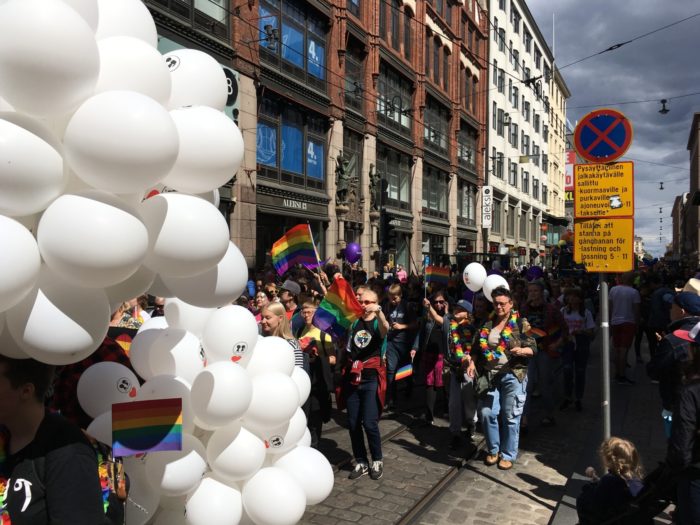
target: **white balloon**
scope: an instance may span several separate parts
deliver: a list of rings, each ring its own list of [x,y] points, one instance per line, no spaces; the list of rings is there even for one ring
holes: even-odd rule
[[[215,266],[224,257],[229,245],[229,230],[223,215],[212,205],[202,199],[184,194],[169,193],[154,196],[144,201],[139,208],[149,233],[150,246],[144,264],[161,275],[166,276],[189,276],[201,273]]]
[[[81,375],[77,385],[77,397],[80,405],[87,414],[94,418],[110,410],[113,404],[133,401],[137,394],[140,385],[136,376],[129,368],[117,362],[105,361],[91,365]]]
[[[150,330],[158,330],[163,329],[168,327],[167,319],[163,316],[159,316],[157,317],[153,317],[145,321],[138,330],[137,334]]]
[[[168,53],[164,55],[165,62],[170,71],[172,80],[172,90],[168,108],[173,109],[189,106],[208,106],[220,111],[224,109],[228,94],[227,80],[221,65],[210,55],[201,51],[192,49],[180,49]]]
[[[163,279],[160,275],[156,274],[153,282],[148,291],[149,294],[158,297],[170,298],[175,297],[174,293],[170,291],[163,281]]]
[[[277,372],[273,372],[256,376],[252,378],[253,393],[250,405],[244,417],[245,421],[251,421],[260,426],[267,426],[271,428],[283,425],[288,422],[299,406],[299,395],[297,386],[288,375]]]
[[[202,273],[187,277],[162,277],[168,288],[178,297],[191,304],[203,307],[219,307],[229,304],[239,297],[246,288],[248,276],[247,261],[234,242],[230,242],[226,253],[216,266]]]
[[[191,383],[204,366],[204,353],[200,345],[199,340],[195,335],[185,330],[169,327],[162,330],[150,346],[149,361],[149,368],[152,375],[175,375]]]
[[[268,454],[277,455],[283,454],[294,448],[302,439],[307,428],[307,420],[302,408],[297,408],[294,414],[288,422],[281,426],[274,428],[260,427],[253,421],[247,420],[242,423],[265,442]]]
[[[97,349],[106,336],[111,313],[106,295],[102,289],[80,287],[71,285],[43,265],[36,286],[17,305],[7,311],[7,325],[14,339],[27,354],[39,361],[55,365],[65,365],[82,360]]]
[[[146,464],[146,476],[151,485],[163,495],[170,496],[184,495],[194,489],[200,482],[206,470],[206,452],[204,446],[190,434],[182,433],[182,451],[164,451],[147,455]]]
[[[1,355],[15,359],[25,359],[29,357],[23,349],[15,342],[6,326],[5,314],[0,312],[0,355]]]
[[[115,285],[127,279],[137,271],[148,250],[148,233],[136,212],[116,197],[106,192],[94,190],[78,195],[64,195],[55,200],[47,209],[40,220],[37,238],[40,251],[44,260],[49,267],[64,278],[77,285],[102,288]]]
[[[287,471],[274,467],[260,469],[245,485],[242,492],[244,509],[256,524],[275,525],[294,525],[303,517],[306,505],[306,497],[304,491],[297,481]]]
[[[246,366],[249,376],[253,377],[271,372],[278,372],[290,377],[293,370],[295,361],[293,349],[287,341],[282,338],[273,336],[267,336],[259,339],[251,356]]]
[[[64,164],[62,156],[62,148],[44,125],[26,116],[16,113],[0,113],[0,214],[15,216],[31,215],[45,209],[51,201],[60,195],[64,184]]]
[[[237,364],[224,361],[211,364],[198,373],[192,384],[191,397],[192,406],[197,419],[210,427],[221,427],[234,420],[242,417],[250,405],[252,396],[252,385],[245,370]]]
[[[0,281],[0,311],[4,311],[18,303],[32,290],[39,276],[41,261],[38,247],[32,234],[20,223],[0,214],[0,273],[3,277]]]
[[[207,192],[201,193],[196,194],[196,196],[202,198],[206,200],[218,208],[220,204],[220,194],[219,187],[215,189]]]
[[[488,301],[493,302],[492,299],[491,293],[495,288],[500,287],[504,287],[509,290],[509,285],[505,278],[504,279],[501,275],[494,274],[487,276],[484,281],[483,286],[483,292]]]
[[[215,311],[209,318],[202,335],[202,342],[209,363],[224,361],[233,362],[245,367],[251,359],[253,348],[257,342],[258,328],[255,318],[249,310],[237,305],[229,305]]]
[[[205,477],[199,486],[190,497],[186,505],[186,519],[188,524],[193,525],[237,525],[241,519],[242,511],[242,497],[241,492],[210,477]]]
[[[165,185],[185,193],[201,193],[213,190],[229,182],[240,166],[243,159],[244,147],[242,135],[236,124],[224,112],[205,106],[179,108],[170,112],[178,132],[180,148],[177,159],[172,169],[162,181]]]
[[[97,29],[98,19],[98,13],[97,0],[62,0],[77,12],[87,23],[93,32]]]
[[[463,280],[468,289],[474,292],[480,291],[487,276],[486,269],[481,264],[476,262],[472,262],[466,266],[463,272]]]
[[[147,479],[145,469],[145,465],[147,454],[140,456],[131,456],[123,458],[124,469],[129,479],[130,485],[129,496],[127,499],[125,512],[126,516],[126,523],[129,525],[144,525],[152,519],[158,507],[161,497],[159,493],[151,486]]]
[[[97,30],[95,36],[99,40],[115,36],[128,36],[138,38],[146,42],[153,48],[157,48],[157,32],[155,24],[150,13],[141,0],[98,0],[98,7],[99,13]]]
[[[124,280],[111,286],[106,287],[105,291],[109,299],[110,305],[114,306],[133,298],[141,295],[149,289],[155,279],[155,273],[144,266],[140,266],[133,274]]]
[[[310,447],[311,445],[312,440],[311,436],[310,431],[307,426],[305,430],[303,437],[302,437],[297,446],[300,447]]]
[[[97,416],[88,426],[86,430],[86,433],[100,442],[112,448],[113,441],[112,436],[112,413],[111,409]]]
[[[78,177],[93,187],[116,193],[131,193],[144,190],[154,184],[169,172],[176,159],[178,150],[178,135],[169,113],[158,102],[143,94],[131,91],[108,91],[95,95],[84,102],[73,115],[66,129],[64,137],[65,158]]]
[[[115,36],[99,40],[98,47],[100,58],[100,72],[95,89],[95,93],[99,93],[113,90],[124,90],[138,92],[155,100],[161,104],[165,104],[169,100],[171,89],[171,79],[169,71],[157,49],[138,38],[127,36]]]
[[[203,308],[189,304],[183,300],[176,297],[166,299],[164,307],[164,314],[169,326],[186,330],[201,338],[205,327],[208,320],[215,310],[211,308]]]
[[[141,385],[136,398],[137,401],[145,400],[182,398],[182,426],[183,432],[194,432],[194,416],[191,403],[191,385],[182,378],[170,375],[160,375],[151,378]]]
[[[210,466],[215,473],[227,481],[245,480],[249,478],[262,467],[266,455],[265,450],[265,445],[261,439],[245,428],[241,427],[241,423],[235,422],[217,430],[212,434],[207,447],[207,458]]]
[[[91,29],[86,22],[75,10],[58,0],[10,0],[0,6],[0,93],[17,110],[34,116],[59,115],[70,111],[91,95],[98,75],[99,59],[95,38]]]
[[[300,405],[303,405],[309,397],[311,389],[311,383],[309,374],[301,368],[295,366],[292,372],[291,377],[297,386],[299,393],[300,401]]]
[[[164,329],[151,329],[143,332],[139,332],[133,337],[130,348],[129,356],[132,367],[140,377],[147,380],[155,375],[151,369],[150,362],[151,349],[160,336]],[[149,322],[148,320],[144,325]]]
[[[334,483],[334,475],[332,467],[326,457],[319,451],[309,447],[297,447],[275,462],[274,466],[286,471],[300,484],[306,495],[307,505],[316,505],[326,499],[332,491]]]

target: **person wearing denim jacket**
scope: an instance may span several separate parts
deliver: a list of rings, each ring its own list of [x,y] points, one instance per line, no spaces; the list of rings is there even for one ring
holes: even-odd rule
[[[510,470],[517,458],[521,417],[526,399],[527,381],[527,370],[529,361],[537,352],[536,340],[527,334],[529,328],[519,317],[517,311],[513,310],[513,301],[509,290],[504,287],[499,287],[492,291],[492,300],[494,307],[494,314],[480,327],[472,347],[472,355],[476,360],[478,374],[489,378],[489,389],[481,395],[479,411],[487,446],[485,463],[488,467],[497,464],[500,470]]]

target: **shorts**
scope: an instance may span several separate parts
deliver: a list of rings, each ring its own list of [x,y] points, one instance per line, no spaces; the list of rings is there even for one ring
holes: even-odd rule
[[[624,347],[626,348],[631,346],[634,340],[636,329],[636,323],[623,323],[621,324],[611,326],[613,345],[613,347],[619,348]]]

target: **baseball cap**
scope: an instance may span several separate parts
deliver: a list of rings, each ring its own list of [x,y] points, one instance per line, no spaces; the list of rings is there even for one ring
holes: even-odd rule
[[[680,329],[673,332],[675,336],[690,342],[695,343],[700,343],[700,322],[696,323],[691,330],[684,330]]]
[[[687,312],[692,315],[700,315],[700,298],[697,294],[692,292],[685,291],[679,293],[675,296],[674,301],[677,305]]]
[[[472,312],[473,314],[473,307],[472,303],[471,303],[466,300],[462,299],[458,301],[453,305],[453,308],[460,308],[466,311],[471,314]]]
[[[286,280],[283,284],[281,288],[281,290],[285,290],[291,293],[296,296],[300,295],[301,291],[299,284],[291,280]]]

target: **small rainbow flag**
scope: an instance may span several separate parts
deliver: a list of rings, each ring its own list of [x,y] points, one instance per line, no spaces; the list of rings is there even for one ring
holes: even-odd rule
[[[402,367],[401,367],[396,371],[394,379],[397,381],[405,378],[411,376],[413,372],[413,368],[411,363],[410,363],[406,365]]]
[[[315,313],[312,324],[321,330],[327,333],[335,340],[344,338],[353,322],[362,315],[362,308],[356,298],[354,291],[348,282],[342,278],[336,278]]]
[[[271,251],[272,262],[278,274],[283,275],[291,267],[297,264],[302,264],[308,269],[315,269],[319,264],[318,255],[313,241],[309,224],[299,224],[289,230],[279,239],[273,245]]]
[[[532,327],[527,333],[527,335],[529,335],[535,338],[546,337],[547,333],[545,330],[537,328]]]
[[[426,283],[436,283],[441,284],[445,286],[449,284],[450,273],[450,269],[445,267],[433,266],[427,266],[425,272],[425,279]]]
[[[182,449],[182,398],[177,398],[163,399],[118,403],[112,405],[112,419],[113,453],[115,457],[129,456],[145,452],[166,451],[176,451]]]

